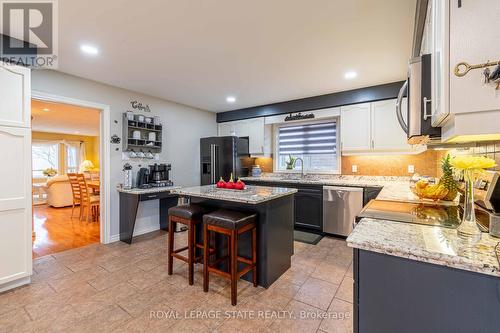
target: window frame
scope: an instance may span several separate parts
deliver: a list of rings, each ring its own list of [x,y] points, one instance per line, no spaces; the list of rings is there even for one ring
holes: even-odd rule
[[[300,173],[300,170],[279,170],[279,129],[283,127],[288,127],[292,126],[301,125],[317,124],[334,121],[336,122],[336,148],[337,170],[310,170],[304,169],[304,173],[309,174],[341,174],[342,166],[341,167],[340,133],[341,129],[340,116],[335,116],[331,117],[326,117],[313,120],[303,120],[287,122],[278,123],[273,125],[273,171],[275,173]]]
[[[31,150],[31,158],[33,162],[33,146],[37,145],[56,146],[57,156],[57,160],[56,164],[57,164],[54,168],[57,172],[57,174],[60,174],[60,165],[62,156],[61,155],[60,143],[58,142],[52,141],[38,140],[34,140],[32,141]],[[43,171],[46,169],[34,169],[32,165],[31,175],[33,180],[34,179],[46,179],[47,177],[43,175]],[[42,172],[42,176],[35,176],[34,173],[37,172]]]

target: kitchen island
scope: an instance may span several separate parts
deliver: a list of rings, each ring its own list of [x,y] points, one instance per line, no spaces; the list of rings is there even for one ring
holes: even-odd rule
[[[500,239],[483,232],[481,241],[472,245],[465,242],[457,236],[456,229],[391,221],[379,219],[362,218],[346,241],[354,250],[354,331],[359,333],[372,332],[468,332],[498,332],[500,325],[500,266],[497,252]]]
[[[290,268],[293,251],[294,196],[297,190],[288,188],[256,186],[249,186],[244,190],[237,190],[219,189],[212,185],[208,185],[176,189],[171,192],[182,197],[190,198],[191,203],[199,204],[212,209],[221,208],[257,214],[257,258],[258,284],[267,288]],[[238,254],[245,257],[251,257],[251,240],[249,234],[243,234],[238,240]],[[225,238],[221,237],[217,240],[218,251],[227,249]],[[200,227],[196,237],[200,243],[202,239],[201,228]],[[251,272],[242,277],[251,281]]]

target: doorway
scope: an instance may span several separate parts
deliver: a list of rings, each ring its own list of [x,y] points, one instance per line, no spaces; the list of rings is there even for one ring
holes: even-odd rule
[[[109,159],[106,158],[105,151],[109,152],[109,148],[103,139],[106,126],[105,122],[109,123],[109,107],[94,104],[82,101],[72,100],[62,97],[34,93],[32,101],[32,165],[33,193],[33,257],[35,258],[101,242],[105,244],[107,225],[109,221],[107,207],[109,187],[104,186],[107,172],[103,172],[103,165],[107,168]]]

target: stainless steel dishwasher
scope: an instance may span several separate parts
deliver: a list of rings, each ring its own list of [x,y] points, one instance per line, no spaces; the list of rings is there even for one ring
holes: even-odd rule
[[[363,209],[363,188],[353,187],[323,186],[323,232],[343,236],[348,236],[352,230],[356,215]]]

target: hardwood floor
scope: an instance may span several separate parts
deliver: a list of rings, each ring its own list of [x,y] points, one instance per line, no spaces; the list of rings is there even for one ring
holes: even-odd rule
[[[39,257],[55,253],[100,242],[100,227],[99,222],[91,222],[79,221],[78,215],[79,213],[79,208],[75,208],[74,216],[71,220],[71,207],[59,208],[55,208],[44,205],[40,205],[33,208],[34,220],[34,229],[36,236],[33,242],[33,257]]]

